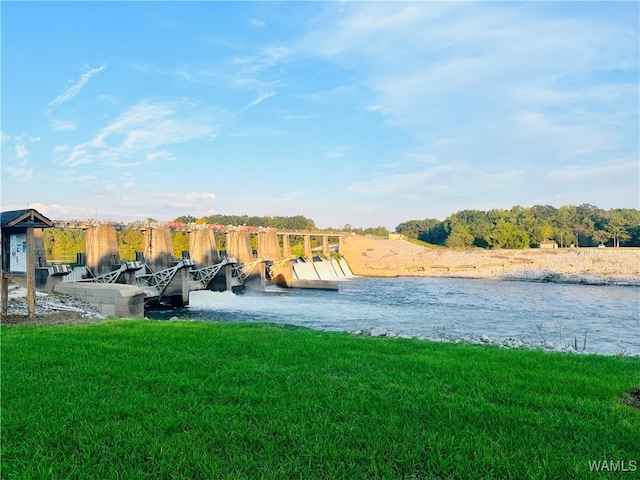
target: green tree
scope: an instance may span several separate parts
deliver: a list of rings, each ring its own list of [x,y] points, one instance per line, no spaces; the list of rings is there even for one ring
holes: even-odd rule
[[[605,229],[605,231],[609,237],[609,238],[613,240],[613,247],[619,247],[621,241],[629,240],[630,236],[625,227],[625,222],[623,218],[619,213],[615,212],[611,216],[609,221]]]
[[[489,244],[494,248],[522,249],[529,247],[529,238],[526,232],[516,225],[501,219],[497,222],[496,226],[490,235]]]
[[[182,258],[182,251],[189,251],[189,233],[182,231],[172,231],[171,234],[174,251],[174,258],[178,259]]]
[[[470,231],[469,226],[460,219],[459,219],[457,214],[453,214],[446,222],[445,228],[448,233],[445,243],[447,247],[454,248],[468,248],[473,244],[474,238]]]
[[[128,261],[135,260],[135,253],[144,251],[144,233],[139,230],[121,230],[116,232],[116,236],[118,243],[119,253],[121,261]]]

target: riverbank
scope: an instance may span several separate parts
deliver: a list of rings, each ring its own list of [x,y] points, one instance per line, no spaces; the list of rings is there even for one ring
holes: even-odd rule
[[[422,247],[405,240],[383,240],[358,236],[353,236],[341,242],[341,253],[347,260],[353,273],[357,275],[390,277],[399,276],[454,277],[489,279],[571,283],[603,285],[625,285],[640,286],[640,249],[624,248],[597,248],[502,250],[487,250],[483,249],[461,250]]]
[[[631,358],[560,355],[537,351],[358,337],[294,327],[253,324],[122,320],[62,328],[1,326],[3,363],[2,456],[3,478],[115,478],[451,478],[511,478],[515,475],[543,478],[592,478],[595,461],[622,461],[627,468],[639,468],[640,414],[633,407],[640,384],[640,362]]]

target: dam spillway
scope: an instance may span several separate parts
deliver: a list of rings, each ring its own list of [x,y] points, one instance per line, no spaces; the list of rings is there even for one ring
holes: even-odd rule
[[[292,262],[293,277],[290,286],[294,288],[311,288],[337,290],[339,282],[354,276],[343,258],[339,260],[332,257],[329,259],[315,256],[310,260],[303,258],[298,258]]]

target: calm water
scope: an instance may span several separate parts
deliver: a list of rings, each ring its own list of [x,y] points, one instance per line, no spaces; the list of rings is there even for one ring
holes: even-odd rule
[[[640,289],[636,287],[614,287],[441,278],[357,278],[341,283],[339,291],[279,289],[277,293],[246,292],[238,295],[205,291],[191,292],[189,306],[181,309],[146,312],[149,318],[164,319],[174,317],[221,321],[260,321],[291,324],[325,330],[348,331],[378,327],[404,335],[446,340],[481,341],[508,342],[512,344],[544,345],[560,350],[576,338],[579,350],[583,349],[586,334],[586,351],[609,355],[624,352],[629,355],[640,355]]]

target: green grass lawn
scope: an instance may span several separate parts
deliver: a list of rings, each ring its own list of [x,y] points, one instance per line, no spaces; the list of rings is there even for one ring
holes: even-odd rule
[[[175,479],[264,478],[284,479],[383,478],[516,478],[631,478],[640,473],[640,412],[620,401],[630,390],[640,387],[640,359],[560,354],[531,350],[422,342],[415,340],[356,337],[344,334],[262,324],[136,321],[123,320],[76,326],[1,326],[2,431],[2,479]],[[637,472],[590,472],[589,462],[607,460],[638,466]]]

